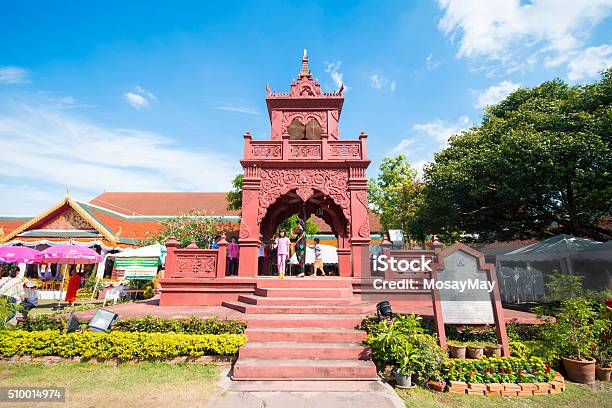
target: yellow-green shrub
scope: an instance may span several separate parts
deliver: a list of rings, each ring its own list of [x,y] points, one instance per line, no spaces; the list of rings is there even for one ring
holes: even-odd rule
[[[207,334],[200,335],[169,333],[153,333],[121,332],[99,333],[94,332],[72,333],[67,334],[52,330],[30,332],[17,330],[0,331],[0,356],[55,356],[68,357],[79,356],[87,358],[130,360],[159,359],[165,359],[180,356],[198,357],[205,355],[232,355],[237,353],[241,345],[246,344],[246,336],[242,334],[221,334],[217,335]]]

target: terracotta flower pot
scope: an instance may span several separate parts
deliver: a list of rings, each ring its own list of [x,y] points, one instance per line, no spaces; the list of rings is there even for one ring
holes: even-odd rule
[[[595,373],[597,380],[608,382],[611,380],[612,371],[612,367],[608,367],[596,366]]]
[[[452,358],[456,358],[465,359],[466,355],[466,347],[465,345],[459,346],[452,345],[448,345],[449,350]]]
[[[490,357],[493,356],[497,357],[501,357],[501,346],[499,345],[494,345],[489,346],[486,346],[485,349],[485,355]]]
[[[581,361],[577,360],[570,359],[565,357],[561,357],[562,362],[569,379],[574,382],[586,384],[594,383],[595,379],[595,360],[587,358]]]
[[[478,359],[482,358],[484,350],[484,348],[483,347],[475,346],[469,346],[468,345],[466,354],[467,358],[474,359]]]

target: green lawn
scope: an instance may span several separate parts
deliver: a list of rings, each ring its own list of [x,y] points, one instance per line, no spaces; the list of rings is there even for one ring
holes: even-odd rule
[[[433,392],[420,388],[409,390],[396,389],[397,394],[405,401],[407,407],[432,408],[436,407],[469,408],[489,407],[530,408],[560,407],[565,408],[571,407],[606,408],[612,407],[612,383],[597,382],[593,387],[568,383],[565,392],[553,395],[528,397],[485,397]]]
[[[50,403],[46,404],[38,403],[33,404],[19,403],[19,406],[52,407],[100,407],[104,406],[141,407],[164,407],[169,406],[173,408],[201,406],[219,391],[215,384],[219,374],[218,367],[192,364],[180,364],[146,363],[140,363],[119,365],[82,363],[70,365],[57,365],[51,366],[38,364],[24,365],[0,365],[0,386],[59,386],[66,387],[66,404]],[[7,406],[1,402],[0,406]]]

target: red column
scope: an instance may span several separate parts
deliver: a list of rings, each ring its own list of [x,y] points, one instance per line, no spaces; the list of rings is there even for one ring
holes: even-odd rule
[[[244,173],[242,201],[242,211],[239,238],[239,246],[240,250],[238,275],[244,277],[253,277],[258,275],[258,249],[260,244],[259,237],[260,228],[258,220],[260,180],[259,175],[259,170],[256,164],[243,162]],[[249,144],[252,138],[248,131],[244,136],[245,144]]]
[[[173,235],[167,238],[165,245],[167,249],[165,263],[165,271],[164,278],[171,278],[175,271],[176,263],[175,249],[179,247],[179,243]]]
[[[365,168],[360,167],[350,168],[349,181],[349,188],[351,200],[350,206],[351,210],[350,231],[350,244],[352,257],[353,277],[363,277],[371,275],[371,271],[369,255],[370,233],[369,217],[367,205],[367,181],[365,177]]]

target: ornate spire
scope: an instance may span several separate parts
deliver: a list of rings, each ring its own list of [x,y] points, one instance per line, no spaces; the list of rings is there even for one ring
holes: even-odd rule
[[[300,72],[298,76],[298,80],[302,79],[302,78],[306,77],[312,81],[312,77],[311,72],[308,65],[308,58],[307,51],[305,48],[303,52],[302,63],[302,67]]]

